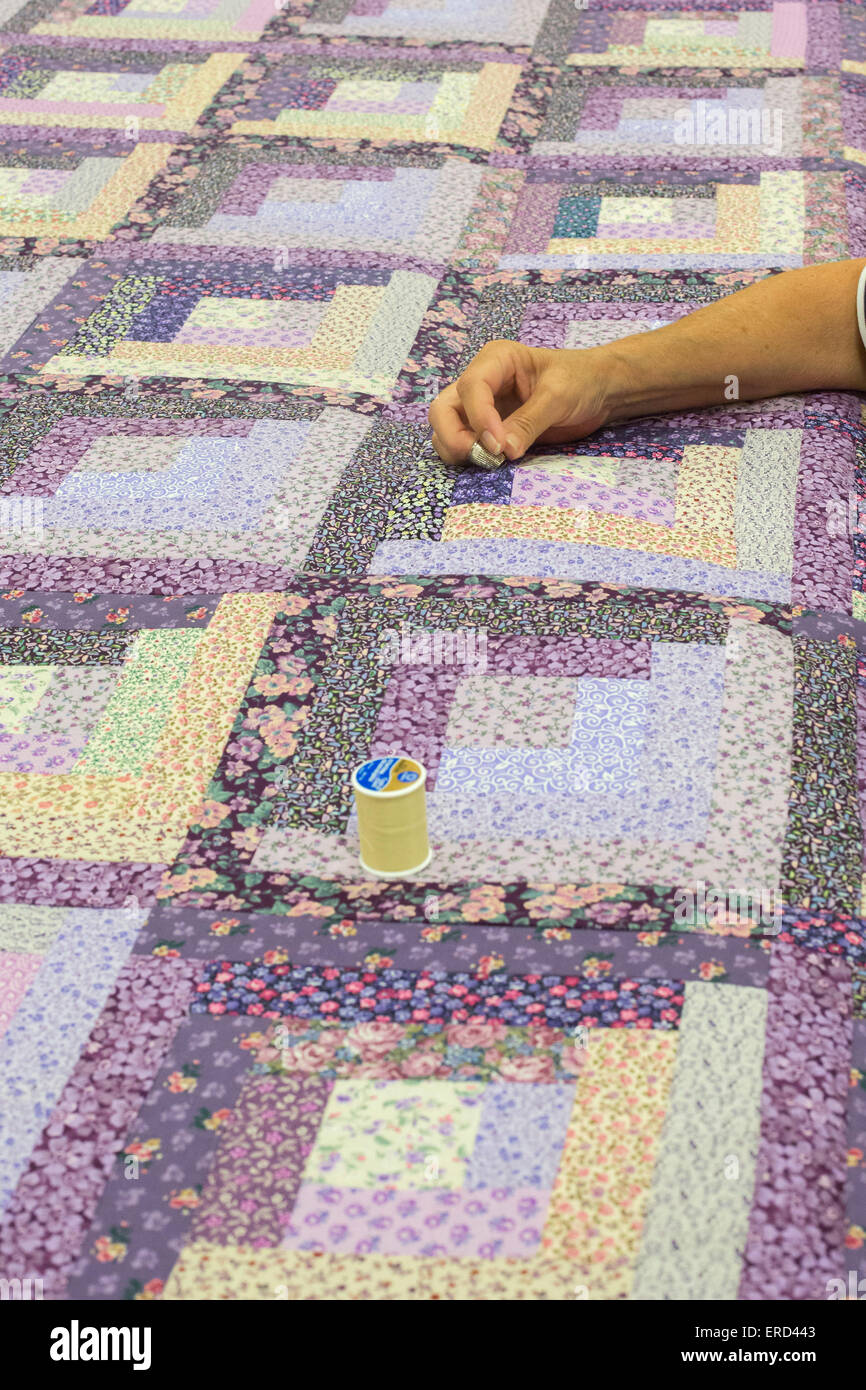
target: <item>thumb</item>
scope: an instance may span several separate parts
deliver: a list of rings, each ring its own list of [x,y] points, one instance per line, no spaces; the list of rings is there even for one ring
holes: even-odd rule
[[[503,421],[504,451],[510,460],[520,458],[539,436],[558,422],[563,414],[562,401],[547,386],[539,385],[523,404]]]

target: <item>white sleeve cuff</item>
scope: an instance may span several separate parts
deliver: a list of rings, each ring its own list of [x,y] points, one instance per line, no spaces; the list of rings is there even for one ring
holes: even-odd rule
[[[857,314],[858,326],[862,342],[866,347],[866,302],[866,268],[865,266],[858,280],[856,296]]]

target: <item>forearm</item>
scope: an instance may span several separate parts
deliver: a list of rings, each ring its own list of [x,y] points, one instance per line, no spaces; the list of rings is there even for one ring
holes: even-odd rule
[[[605,378],[608,418],[613,420],[664,411],[723,404],[731,399],[750,400],[812,389],[866,389],[866,354],[857,325],[855,292],[865,260],[848,260],[783,272],[701,308],[669,325],[590,350],[597,360],[591,365]]]

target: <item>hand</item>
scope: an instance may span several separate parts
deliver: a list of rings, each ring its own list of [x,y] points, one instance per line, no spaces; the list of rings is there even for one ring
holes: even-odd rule
[[[482,348],[458,379],[439,394],[427,414],[433,430],[433,445],[442,460],[451,465],[465,460],[477,439],[491,453],[503,452],[510,461],[521,457],[534,442],[557,443],[586,437],[609,419],[605,390],[607,373],[602,368],[604,349],[537,349],[511,340],[493,340]]]

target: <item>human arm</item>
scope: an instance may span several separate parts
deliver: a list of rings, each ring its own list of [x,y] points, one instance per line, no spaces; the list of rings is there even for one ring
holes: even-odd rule
[[[483,347],[457,381],[441,392],[429,411],[435,449],[448,464],[463,461],[477,438],[492,452],[503,451],[509,460],[520,458],[533,442],[557,443],[582,438],[608,423],[647,414],[725,404],[727,382],[736,377],[736,400],[750,400],[814,389],[866,391],[866,350],[858,325],[856,294],[865,259],[819,264],[771,276],[656,329],[588,349],[545,349],[497,339]]]

